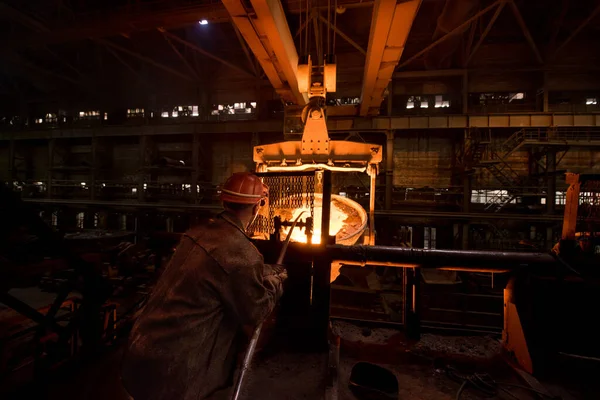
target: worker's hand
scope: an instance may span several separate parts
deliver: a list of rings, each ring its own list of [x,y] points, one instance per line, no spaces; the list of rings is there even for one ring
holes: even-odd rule
[[[286,268],[282,265],[280,264],[275,264],[271,265],[273,272],[273,274],[280,278],[282,280],[280,281],[285,281],[288,277]]]

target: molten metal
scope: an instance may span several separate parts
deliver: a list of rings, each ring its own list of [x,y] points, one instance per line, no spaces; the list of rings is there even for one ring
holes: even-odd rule
[[[346,198],[336,195],[332,195],[330,219],[330,223],[329,236],[336,236],[336,242],[348,245],[352,245],[356,242],[366,227],[367,218],[366,213],[362,207],[357,203]],[[313,235],[311,239],[311,244],[320,244],[321,240],[322,207],[320,195],[315,195],[313,231]],[[305,230],[296,229],[292,234],[291,239],[294,242],[307,243],[307,236]],[[295,220],[301,212],[306,211],[308,216],[310,212],[308,205],[291,211],[291,220]],[[286,236],[289,231],[289,227],[282,228],[282,234]]]

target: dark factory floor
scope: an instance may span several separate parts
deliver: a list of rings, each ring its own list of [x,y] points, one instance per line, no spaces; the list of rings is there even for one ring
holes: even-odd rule
[[[403,340],[401,332],[393,329],[360,327],[349,323],[336,321],[333,329],[341,339],[337,397],[329,397],[344,400],[360,399],[348,387],[353,366],[360,361],[375,363],[386,368],[394,374],[398,381],[398,399],[424,400],[477,399],[481,398],[526,400],[551,396],[565,400],[597,398],[600,390],[589,381],[581,386],[570,386],[568,390],[556,383],[545,382],[534,391],[523,379],[499,357],[501,347],[496,339],[491,337],[448,337],[425,334],[418,343],[409,344]],[[327,353],[292,352],[275,350],[258,354],[242,395],[243,399],[279,400],[326,399]],[[122,346],[116,346],[106,352],[92,363],[65,368],[55,375],[47,377],[47,384],[28,385],[9,399],[35,398],[53,400],[126,400],[127,396],[120,387],[119,376]],[[498,383],[491,394],[483,392],[471,383],[462,384],[456,377],[466,375],[487,373]],[[538,398],[535,391],[541,388],[549,393]]]

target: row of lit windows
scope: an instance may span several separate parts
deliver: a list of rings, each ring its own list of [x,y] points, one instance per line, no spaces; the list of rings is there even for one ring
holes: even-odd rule
[[[214,105],[210,115],[229,114],[249,114],[254,112],[257,107],[257,102],[241,102],[232,104],[220,105]],[[199,117],[199,106],[195,105],[187,106],[176,106],[171,110],[165,110],[160,113],[161,118],[195,117]],[[104,120],[108,120],[108,113],[102,113],[97,110],[79,111],[79,119],[89,120],[98,119],[102,116]],[[53,113],[47,113],[44,118],[38,118],[33,121],[37,124],[48,123],[48,124],[57,123],[58,121],[57,115]],[[127,118],[140,118],[145,116],[145,112],[144,108],[131,108],[127,110]],[[150,118],[154,118],[154,112],[150,112]],[[66,122],[66,117],[62,117],[62,122]]]
[[[225,104],[213,105],[213,110],[211,111],[211,115],[244,114],[249,114],[255,111],[257,104],[256,102],[239,102],[241,103]]]
[[[406,105],[406,109],[423,108],[429,108],[429,99],[419,96],[411,96],[408,100]],[[450,108],[450,100],[444,100],[442,95],[436,95],[433,105],[434,108]]]

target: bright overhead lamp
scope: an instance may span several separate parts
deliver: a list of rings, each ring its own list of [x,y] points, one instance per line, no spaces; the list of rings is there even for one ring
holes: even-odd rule
[[[200,25],[208,25],[208,21],[205,19],[201,20],[198,22]]]

